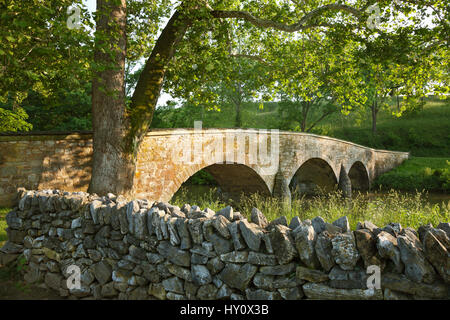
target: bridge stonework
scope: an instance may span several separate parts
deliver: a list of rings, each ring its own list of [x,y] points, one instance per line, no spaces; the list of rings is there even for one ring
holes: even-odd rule
[[[318,135],[280,131],[263,131],[252,129],[205,129],[201,130],[157,129],[149,132],[145,138],[138,153],[137,166],[134,182],[135,197],[158,201],[169,201],[182,184],[199,170],[204,169],[212,174],[223,190],[231,194],[242,192],[258,192],[270,195],[280,195],[281,190],[280,181],[289,184],[295,179],[302,183],[310,183],[334,185],[338,182],[342,165],[351,179],[353,188],[367,189],[375,178],[381,174],[392,169],[409,157],[409,153],[380,150],[369,148],[345,141]],[[30,135],[8,135],[0,136],[0,206],[12,205],[18,187],[29,189],[59,189],[67,191],[86,191],[90,180],[92,151],[92,134],[67,134]]]

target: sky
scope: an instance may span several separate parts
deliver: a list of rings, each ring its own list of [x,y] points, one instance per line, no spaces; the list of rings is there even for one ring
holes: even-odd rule
[[[96,0],[83,0],[83,3],[85,3],[90,11],[92,12],[95,11],[96,7]]]

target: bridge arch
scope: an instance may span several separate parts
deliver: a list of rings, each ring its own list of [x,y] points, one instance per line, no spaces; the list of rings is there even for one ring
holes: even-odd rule
[[[188,179],[200,170],[204,170],[212,176],[219,186],[226,197],[237,200],[242,193],[247,194],[258,193],[269,197],[271,194],[268,184],[255,169],[247,165],[240,163],[216,163],[214,164],[192,167],[188,170],[182,179],[178,179],[178,183],[173,185],[170,191],[170,199]]]
[[[334,169],[330,162],[321,158],[310,158],[302,163],[295,172],[290,180],[289,185],[291,191],[301,193],[315,193],[320,190],[327,192],[335,190],[338,180]]]
[[[363,191],[368,191],[370,187],[370,183],[368,171],[365,165],[360,161],[355,161],[350,168],[348,172],[348,175],[351,181],[352,189],[352,190]]]

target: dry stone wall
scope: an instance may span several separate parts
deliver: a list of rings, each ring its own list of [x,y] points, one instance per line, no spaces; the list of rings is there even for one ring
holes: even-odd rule
[[[262,213],[254,207],[250,222],[230,206],[218,211],[185,205],[181,208],[162,202],[143,200],[126,201],[123,197],[110,194],[102,197],[81,192],[39,191],[19,190],[19,203],[7,216],[9,239],[0,251],[0,264],[13,263],[23,259],[26,263],[24,278],[28,283],[40,284],[57,291],[62,296],[81,299],[231,299],[235,300],[300,299],[449,299],[450,269],[450,223],[442,223],[436,228],[430,225],[415,230],[393,223],[380,228],[367,221],[358,224],[357,230],[351,231],[347,218],[343,217],[330,224],[319,217],[303,221],[296,217],[289,224],[284,216],[269,223]],[[368,289],[366,268],[375,265],[381,268],[381,289]],[[73,266],[77,266],[81,271],[79,288],[67,288]]]

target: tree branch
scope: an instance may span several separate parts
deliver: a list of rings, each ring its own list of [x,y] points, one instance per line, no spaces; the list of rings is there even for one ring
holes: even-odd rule
[[[328,23],[313,23],[307,24],[314,18],[318,16],[325,11],[343,11],[348,13],[359,19],[364,12],[356,8],[343,4],[337,3],[333,3],[318,8],[311,11],[305,15],[296,23],[290,25],[266,19],[259,18],[254,16],[250,13],[245,11],[235,11],[213,10],[211,11],[211,15],[215,18],[232,18],[241,19],[249,22],[258,27],[265,28],[271,28],[287,32],[294,32],[313,27],[330,26]]]

